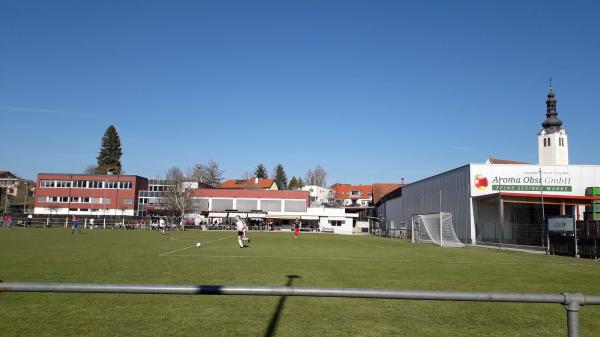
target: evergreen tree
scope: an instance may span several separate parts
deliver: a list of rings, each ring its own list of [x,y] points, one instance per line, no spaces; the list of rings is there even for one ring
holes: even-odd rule
[[[298,179],[298,188],[300,189],[304,187],[305,185],[304,181],[303,181],[302,177],[299,176]]]
[[[110,172],[116,174],[120,174],[122,170],[121,159],[122,152],[120,139],[115,127],[111,124],[106,130],[102,140],[101,148],[98,156],[97,157],[97,164],[96,173],[101,174],[107,174]]]
[[[295,176],[293,176],[289,183],[288,188],[290,190],[292,190],[299,189],[298,181]]]
[[[274,170],[275,172],[274,179],[279,189],[286,189],[288,185],[288,181],[287,176],[282,165],[278,163]]]
[[[266,168],[262,163],[258,165],[254,172],[254,176],[257,178],[259,178],[263,179],[268,178],[268,173]]]

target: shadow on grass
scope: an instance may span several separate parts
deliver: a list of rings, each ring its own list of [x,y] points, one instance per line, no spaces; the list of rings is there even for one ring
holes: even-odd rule
[[[277,306],[274,312],[264,336],[267,337],[271,337],[275,336],[275,332],[285,303],[287,296],[281,296]],[[296,275],[285,275],[288,279],[286,285],[286,286],[290,287],[295,279],[300,278],[300,276]]]

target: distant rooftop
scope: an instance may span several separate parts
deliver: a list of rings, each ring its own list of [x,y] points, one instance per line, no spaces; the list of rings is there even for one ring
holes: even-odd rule
[[[274,183],[274,179],[250,178],[252,179],[233,179],[227,180],[218,186],[218,188],[225,189],[270,189]]]
[[[488,164],[526,164],[528,165],[532,163],[530,163],[517,161],[502,159],[497,158],[489,157],[485,163]]]

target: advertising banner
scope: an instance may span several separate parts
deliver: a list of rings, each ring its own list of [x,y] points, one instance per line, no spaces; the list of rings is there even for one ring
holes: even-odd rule
[[[549,194],[571,196],[585,196],[585,187],[600,186],[600,166],[550,166],[528,165],[512,165],[470,164],[471,176],[471,196],[477,196],[503,192],[534,194]]]
[[[573,232],[574,226],[574,221],[572,217],[554,217],[548,219],[548,230],[551,232]]]

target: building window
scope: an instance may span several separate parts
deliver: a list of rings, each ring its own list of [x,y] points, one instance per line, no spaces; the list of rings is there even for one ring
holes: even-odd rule
[[[552,139],[548,138],[548,147],[552,146],[551,145],[551,140]]]
[[[129,198],[125,198],[127,199],[123,199],[123,204],[126,205],[131,205],[133,204],[133,200]]]
[[[342,226],[342,221],[336,220],[330,220],[329,222],[331,226]]]
[[[57,186],[56,181],[50,180],[42,180],[41,183],[41,187],[50,188],[58,187]]]
[[[38,197],[37,200],[39,202],[46,202],[47,200],[47,198],[45,197]]]

